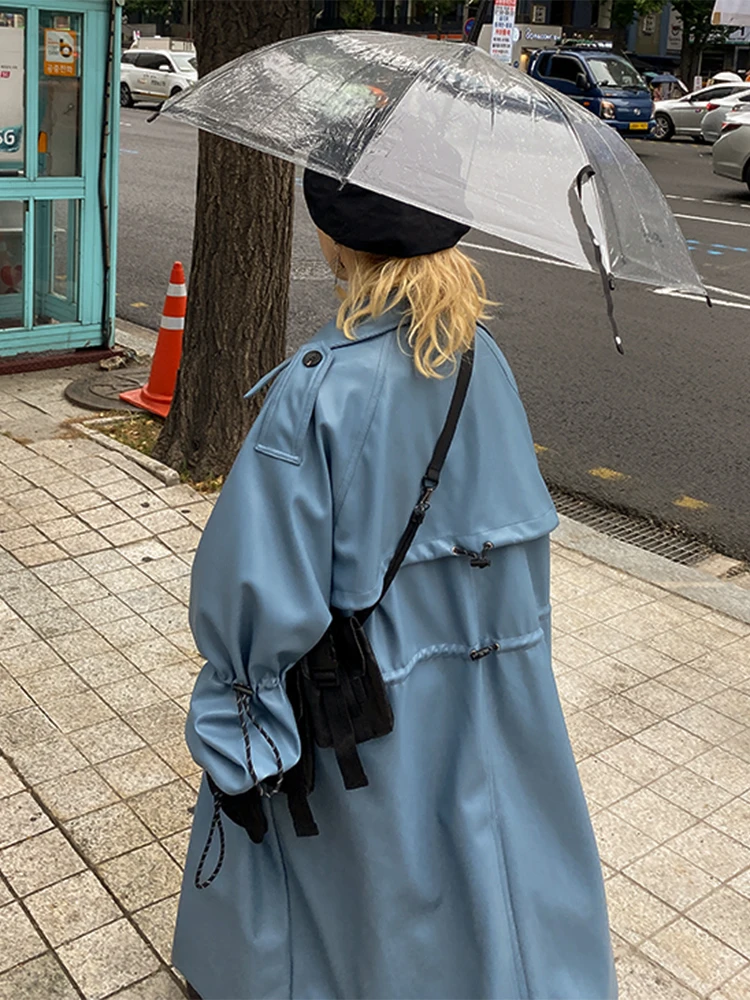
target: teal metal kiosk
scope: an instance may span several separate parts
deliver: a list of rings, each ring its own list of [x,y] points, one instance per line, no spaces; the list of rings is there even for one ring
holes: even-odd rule
[[[41,0],[8,4],[0,0],[0,356],[109,347],[114,341],[118,108],[121,3],[115,0]]]

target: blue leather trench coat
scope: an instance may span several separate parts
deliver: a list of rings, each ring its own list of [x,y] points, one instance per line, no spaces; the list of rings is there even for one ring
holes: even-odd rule
[[[224,866],[209,887],[199,891],[193,881],[211,822],[212,798],[205,782],[199,795],[176,928],[173,962],[205,1000],[264,998],[306,1000],[517,1000],[612,1000],[617,997],[599,858],[550,668],[549,537],[557,518],[538,468],[526,417],[508,364],[489,335],[479,328],[469,395],[432,506],[388,595],[366,625],[395,711],[394,732],[359,747],[370,786],[345,792],[332,751],[316,751],[317,780],[310,802],[321,833],[312,839],[295,837],[284,794],[265,800],[270,830],[259,846],[227,818]],[[282,367],[217,501],[195,558],[191,604],[191,628],[206,663],[195,685],[186,731],[192,756],[227,794],[252,787],[232,684],[238,681],[252,689],[253,714],[278,749],[285,769],[298,759],[300,744],[284,683],[285,673],[325,633],[331,606],[351,611],[367,607],[378,598],[384,572],[419,494],[419,485],[447,412],[454,382],[420,377],[396,332],[399,316],[391,313],[362,325],[353,343],[331,323]],[[260,781],[278,769],[268,742],[252,727],[251,756]],[[488,546],[490,566],[476,569],[456,548],[477,552]],[[475,660],[470,653],[488,647],[493,651]]]

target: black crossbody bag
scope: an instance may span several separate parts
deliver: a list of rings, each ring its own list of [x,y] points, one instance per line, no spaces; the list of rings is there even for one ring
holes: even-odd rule
[[[462,355],[449,410],[422,482],[420,495],[387,569],[379,598],[368,608],[350,614],[331,608],[332,621],[320,641],[286,673],[286,690],[294,712],[301,744],[301,759],[284,774],[281,759],[273,740],[252,714],[252,690],[237,682],[234,687],[250,773],[254,777],[249,726],[253,727],[271,748],[277,763],[277,774],[235,797],[222,792],[208,774],[207,779],[214,797],[214,813],[208,838],[196,872],[195,883],[198,888],[208,887],[221,869],[224,853],[224,833],[221,821],[221,812],[246,830],[252,842],[261,843],[268,829],[262,799],[282,790],[287,796],[289,810],[297,836],[313,836],[320,833],[307,800],[315,785],[315,748],[333,749],[346,790],[367,786],[368,782],[356,745],[391,733],[395,722],[382,674],[363,625],[385,597],[427,513],[456,430],[469,387],[474,358],[473,349]],[[204,881],[201,876],[215,831],[219,834],[219,856],[212,874]]]

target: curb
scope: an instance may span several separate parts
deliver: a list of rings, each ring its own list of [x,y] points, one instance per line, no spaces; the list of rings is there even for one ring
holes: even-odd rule
[[[138,465],[168,486],[178,485],[181,481],[179,473],[175,470],[95,429],[98,426],[108,426],[130,419],[130,414],[119,417],[109,417],[86,419],[73,423],[81,432],[107,449],[120,453]]]
[[[727,581],[716,578],[698,569],[680,564],[599,532],[564,515],[559,515],[560,523],[552,535],[552,540],[563,546],[689,601],[704,605],[720,613],[750,624],[750,592]]]

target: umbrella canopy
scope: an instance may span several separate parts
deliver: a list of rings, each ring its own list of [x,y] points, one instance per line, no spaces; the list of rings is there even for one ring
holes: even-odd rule
[[[750,0],[716,0],[712,14],[712,24],[717,25],[742,27],[750,25]]]
[[[491,234],[586,269],[600,268],[608,276],[705,294],[678,225],[656,183],[618,133],[570,99],[469,45],[380,32],[346,31],[296,37],[247,54],[217,70],[164,104],[162,113],[224,137],[470,225]]]

